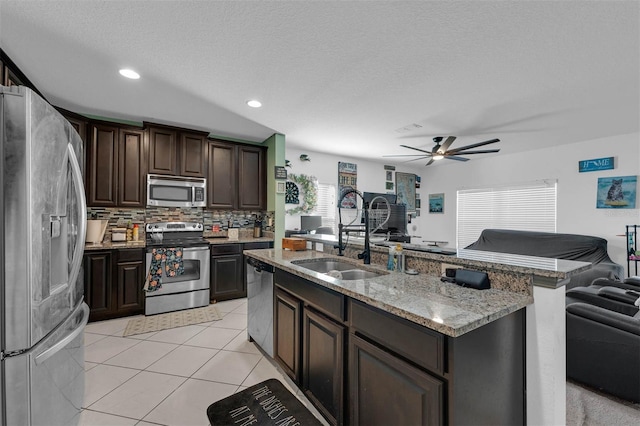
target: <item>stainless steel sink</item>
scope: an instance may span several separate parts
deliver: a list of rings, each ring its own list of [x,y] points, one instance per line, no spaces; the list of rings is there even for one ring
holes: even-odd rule
[[[306,260],[292,261],[295,265],[320,273],[327,274],[333,271],[340,271],[330,274],[331,276],[345,280],[353,280],[373,278],[386,274],[383,272],[377,272],[365,270],[360,268],[356,265],[347,262],[331,259],[314,259],[312,260]]]
[[[373,278],[380,276],[382,274],[370,271],[363,270],[359,269],[352,269],[354,270],[341,271],[342,280],[353,280]]]

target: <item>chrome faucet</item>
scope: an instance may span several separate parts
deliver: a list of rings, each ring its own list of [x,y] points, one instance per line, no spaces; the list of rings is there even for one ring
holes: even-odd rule
[[[347,245],[343,243],[343,232],[347,233],[357,231],[362,231],[361,226],[351,226],[343,225],[341,221],[341,210],[340,206],[344,198],[349,194],[354,193],[362,199],[363,204],[364,218],[365,232],[364,251],[358,254],[358,259],[363,259],[363,264],[370,264],[371,255],[370,254],[369,227],[368,203],[364,199],[361,193],[354,189],[348,189],[342,193],[338,203],[339,222],[338,229],[338,245],[333,247],[338,249],[338,256],[344,256],[344,251]]]

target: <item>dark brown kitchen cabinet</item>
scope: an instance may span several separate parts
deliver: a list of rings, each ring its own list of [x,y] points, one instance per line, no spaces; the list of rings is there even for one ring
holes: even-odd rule
[[[144,313],[144,296],[142,288],[144,283],[144,249],[123,249],[121,250],[112,250],[90,251],[86,252],[84,258],[84,278],[85,300],[90,309],[89,321],[99,321]]]
[[[117,251],[116,278],[116,301],[115,312],[117,316],[124,316],[140,314],[144,313],[144,295],[143,288],[145,277],[144,249],[122,249]]]
[[[237,164],[236,145],[219,141],[211,141],[209,144],[209,170],[207,183],[208,187],[207,202],[208,207],[219,209],[233,209],[237,207]]]
[[[110,123],[100,123],[92,122],[90,126],[90,137],[87,145],[86,184],[88,206],[107,207],[144,207],[146,203],[146,193],[145,178],[146,172],[144,130],[132,128]]]
[[[118,162],[117,187],[117,205],[123,207],[145,207],[146,203],[146,147],[144,138],[145,134],[143,130],[122,128],[119,131]]]
[[[84,275],[84,293],[85,301],[90,308],[90,312],[89,321],[98,321],[111,318],[113,310],[113,300],[115,288],[112,285],[112,265],[113,250],[106,250],[104,251],[94,251],[86,252],[83,259]]]
[[[149,146],[148,171],[152,174],[159,174],[203,178],[207,176],[207,150],[208,146],[205,132],[199,132],[166,126],[151,124],[145,124],[148,128]]]
[[[119,130],[118,126],[109,124],[101,124],[93,123],[90,127],[90,135],[87,148],[87,206],[114,207],[117,205],[117,187],[119,136]]]
[[[350,424],[359,425],[385,426],[393,424],[412,425],[443,425],[443,407],[444,387],[443,382],[395,356],[353,334],[349,338],[349,348]]]
[[[266,208],[266,163],[265,149],[261,147],[238,145],[238,208],[250,210],[262,210]]]
[[[210,289],[210,297],[211,301],[219,301],[233,299],[242,297],[246,297],[246,291],[242,250],[242,244],[215,244],[211,246]]]
[[[236,144],[218,140],[211,140],[209,144],[208,208],[223,209],[264,210],[266,206],[266,156],[264,147]]]
[[[302,386],[305,394],[323,414],[331,424],[343,424],[343,408],[344,388],[343,384],[344,366],[344,345],[345,327],[333,321],[327,317],[305,306],[303,310],[302,356]]]
[[[279,364],[285,372],[295,383],[299,384],[301,376],[301,362],[300,343],[301,339],[300,330],[302,306],[302,302],[288,293],[276,287],[274,295],[274,358]]]
[[[344,423],[344,397],[345,342],[346,328],[344,324],[345,313],[344,296],[318,285],[286,272],[277,269],[275,276],[276,289],[274,299],[274,358],[330,423],[339,425]]]
[[[179,132],[179,167],[178,174],[182,176],[206,178],[207,174],[207,155],[208,145],[205,134],[197,133]]]
[[[150,174],[155,174],[178,175],[177,146],[177,131],[164,127],[148,126],[149,144],[149,152],[148,169]]]

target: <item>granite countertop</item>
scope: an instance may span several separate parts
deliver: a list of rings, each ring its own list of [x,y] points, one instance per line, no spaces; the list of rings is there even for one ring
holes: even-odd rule
[[[217,244],[240,243],[265,242],[272,242],[275,240],[271,237],[261,237],[257,238],[253,237],[243,237],[242,235],[236,240],[231,240],[226,236],[216,236],[204,237],[210,244]]]
[[[445,255],[437,253],[443,249],[433,248],[428,252],[410,250],[416,245],[400,243],[403,247],[406,255],[453,264],[459,264],[471,267],[526,274],[560,280],[565,280],[576,274],[592,268],[591,263],[586,262],[502,253],[460,249],[456,250],[456,255]],[[332,235],[301,234],[295,236],[309,241],[321,243],[337,243],[337,237]],[[349,237],[349,245],[364,246],[364,238]],[[377,246],[372,242],[370,250],[387,253],[389,248],[385,246]]]
[[[100,243],[86,243],[84,249],[85,251],[103,250],[122,249],[143,248],[145,247],[145,241],[129,242],[115,242],[107,241]]]
[[[243,251],[245,255],[252,257],[330,289],[449,336],[457,337],[534,303],[532,295],[495,289],[479,290],[464,288],[454,284],[441,282],[439,277],[425,274],[411,275],[395,272],[390,273],[378,265],[365,265],[352,259],[315,251],[294,251],[271,249]],[[359,268],[383,273],[384,275],[370,279],[345,281],[298,266],[292,261],[331,258],[350,263]]]

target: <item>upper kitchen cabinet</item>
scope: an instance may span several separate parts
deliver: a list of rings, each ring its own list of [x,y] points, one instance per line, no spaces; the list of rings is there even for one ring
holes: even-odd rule
[[[218,140],[211,140],[209,144],[208,202],[208,208],[227,209],[262,210],[266,209],[266,156],[264,147],[236,144]]]
[[[265,148],[260,147],[240,145],[238,148],[238,183],[239,187],[238,196],[238,208],[250,210],[262,210],[266,208],[266,171],[265,160],[266,162]]]
[[[208,187],[207,202],[208,207],[220,209],[233,209],[237,207],[237,146],[233,144],[220,141],[212,140],[209,144],[209,170],[207,183]]]
[[[144,123],[148,127],[149,143],[149,160],[148,167],[149,173],[158,174],[206,178],[207,152],[206,133],[166,126]]]
[[[112,123],[92,122],[89,128],[89,139],[87,145],[87,206],[116,207],[145,207],[145,178],[146,172],[144,131],[140,129],[117,125]]]

